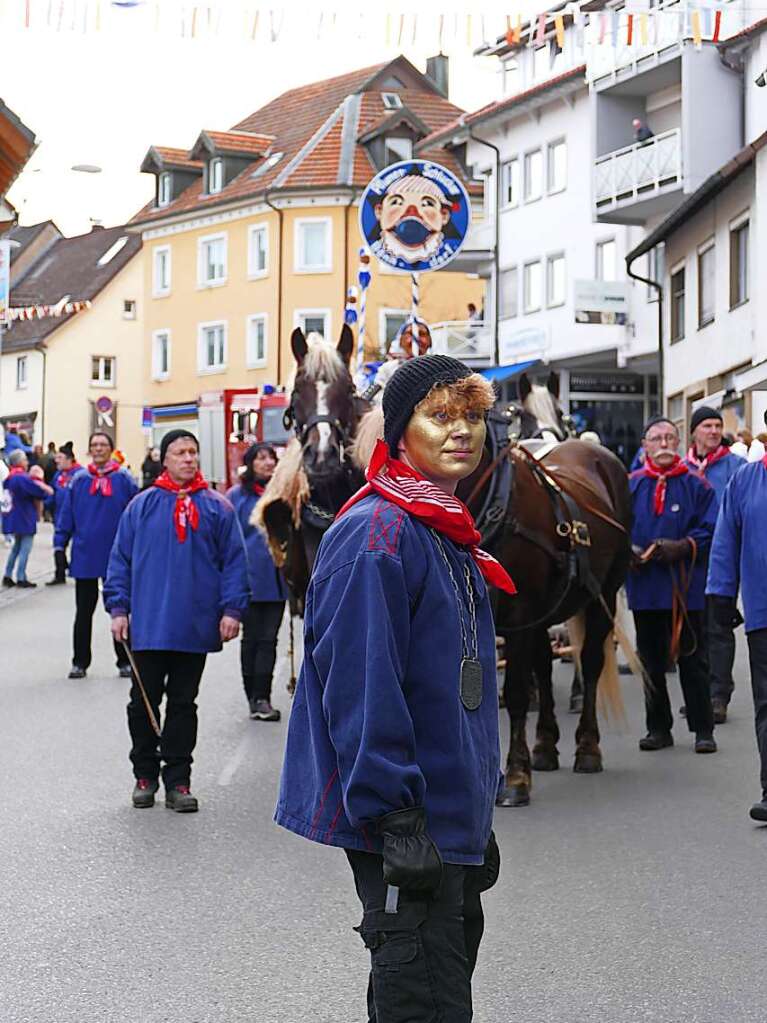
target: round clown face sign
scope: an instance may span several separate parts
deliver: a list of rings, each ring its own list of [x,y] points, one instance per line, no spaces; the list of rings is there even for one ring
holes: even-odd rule
[[[450,171],[440,165],[422,160],[409,160],[386,167],[367,185],[360,207],[360,226],[362,234],[372,253],[382,262],[394,270],[405,273],[439,270],[448,264],[459,252],[465,240],[471,217],[468,195],[461,181]]]

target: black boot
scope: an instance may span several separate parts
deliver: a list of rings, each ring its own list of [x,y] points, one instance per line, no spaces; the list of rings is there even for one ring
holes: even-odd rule
[[[159,785],[157,780],[142,778],[138,778],[132,794],[132,803],[135,808],[149,808],[154,806],[155,798],[155,793],[158,791]]]
[[[673,738],[671,733],[651,732],[648,735],[639,740],[639,749],[645,751],[654,751],[673,746]]]
[[[198,801],[190,792],[189,786],[185,785],[178,785],[166,791],[165,806],[168,808],[181,813],[198,812]]]
[[[54,578],[45,585],[51,586],[65,584],[66,580],[67,561],[65,552],[62,550],[54,550],[55,572]]]
[[[752,805],[749,814],[752,819],[759,822],[767,823],[767,797],[763,797],[761,801]]]

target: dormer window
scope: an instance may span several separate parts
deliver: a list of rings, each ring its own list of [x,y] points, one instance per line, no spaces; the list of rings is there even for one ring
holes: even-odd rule
[[[224,181],[224,170],[223,159],[220,157],[215,157],[208,162],[208,194],[216,194],[222,192]]]
[[[402,107],[402,101],[400,96],[396,93],[388,92],[383,92],[381,96],[384,108],[388,110],[394,110]]]
[[[385,140],[385,166],[391,164],[412,159],[413,147],[412,139],[405,137],[387,136]]]
[[[158,177],[158,192],[157,203],[158,207],[165,207],[171,202],[172,188],[172,176],[170,172],[162,172]]]

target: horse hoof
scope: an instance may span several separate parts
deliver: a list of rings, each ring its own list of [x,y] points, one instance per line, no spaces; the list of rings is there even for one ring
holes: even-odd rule
[[[603,767],[601,755],[590,753],[577,753],[575,759],[573,769],[575,773],[598,773],[602,771]]]
[[[503,792],[496,801],[496,805],[500,807],[516,807],[525,806],[530,803],[530,795],[529,788],[525,785],[513,785],[505,788]]]
[[[575,696],[570,699],[569,708],[569,714],[581,714],[583,710],[583,696]]]
[[[559,769],[559,758],[556,751],[542,750],[534,750],[532,756],[532,768],[537,771],[555,771]]]

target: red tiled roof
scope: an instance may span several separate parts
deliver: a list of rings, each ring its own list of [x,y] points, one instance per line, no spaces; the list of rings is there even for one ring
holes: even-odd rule
[[[150,148],[150,153],[154,153],[162,163],[171,167],[188,168],[196,170],[202,170],[203,166],[202,162],[191,159],[187,150],[176,148],[154,146]]]
[[[472,113],[464,114],[438,129],[419,142],[417,146],[418,151],[421,156],[425,148],[445,143],[452,134],[458,129],[485,121],[515,107],[532,98],[568,81],[585,75],[586,65],[582,64],[557,76],[503,100],[490,103]]]
[[[375,172],[365,147],[357,143],[357,138],[392,115],[385,107],[380,93],[393,90],[387,83],[394,76],[403,84],[397,90],[403,104],[434,133],[461,115],[461,110],[442,96],[433,84],[402,56],[392,61],[288,91],[237,124],[226,136],[245,132],[272,138],[269,156],[253,162],[215,197],[215,205],[223,204],[279,190],[345,187],[364,188]],[[210,198],[203,198],[203,182],[195,182],[167,207],[159,211],[151,203],[132,220],[135,224],[191,211],[203,205],[208,209],[213,205]],[[440,153],[431,157],[446,163],[465,180],[465,173],[455,158]],[[280,156],[271,166],[268,160]]]
[[[211,131],[207,130],[202,133],[209,139],[217,151],[241,154],[253,154],[257,156],[262,156],[267,152],[274,141],[274,136],[261,134],[229,131]]]

